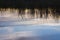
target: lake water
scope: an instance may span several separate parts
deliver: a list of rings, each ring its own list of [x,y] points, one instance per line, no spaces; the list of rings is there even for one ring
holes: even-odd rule
[[[29,20],[23,20],[21,21],[20,19],[17,19],[17,18],[16,19],[13,19],[13,18],[9,20],[9,18],[0,18],[1,20],[0,20],[0,40],[60,40],[60,23],[55,23],[55,22],[53,22],[53,20],[48,21],[48,22],[46,21],[43,18],[44,22],[40,21],[40,19],[29,19]],[[3,19],[3,20],[2,20]],[[5,20],[5,21],[4,20]],[[51,21],[52,21],[52,22]],[[46,22],[47,22],[47,23]],[[51,22],[51,23],[50,23]]]

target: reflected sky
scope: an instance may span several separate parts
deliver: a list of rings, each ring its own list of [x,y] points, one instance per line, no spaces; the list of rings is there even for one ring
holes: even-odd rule
[[[21,26],[13,26],[9,27],[11,26],[5,27],[0,27],[0,39],[13,39],[17,38],[21,37],[19,38],[24,37],[39,37],[39,36],[43,38],[47,36],[56,35],[58,37],[57,35],[59,34],[60,35],[60,29],[59,25],[55,26],[45,25],[23,25]],[[49,37],[48,36],[48,38],[49,38]],[[50,38],[51,38],[51,37],[50,36]],[[53,39],[53,38],[52,37],[52,39]],[[57,38],[56,37],[56,39],[57,39]],[[60,36],[59,36],[59,37],[60,37]]]

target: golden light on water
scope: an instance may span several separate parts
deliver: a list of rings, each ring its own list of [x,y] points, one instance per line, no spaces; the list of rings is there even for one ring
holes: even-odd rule
[[[25,13],[29,12],[28,11],[28,9],[25,9]]]

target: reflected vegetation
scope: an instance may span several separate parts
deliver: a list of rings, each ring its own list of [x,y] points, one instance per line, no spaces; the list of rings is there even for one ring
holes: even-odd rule
[[[15,8],[17,9],[13,8],[0,8],[0,17],[19,17],[21,19],[30,19],[35,18],[33,19],[40,18],[46,18],[47,19],[52,18],[58,20],[60,19],[60,9],[54,8],[41,8],[37,9],[39,8],[30,9],[26,8],[25,9],[21,9]]]

